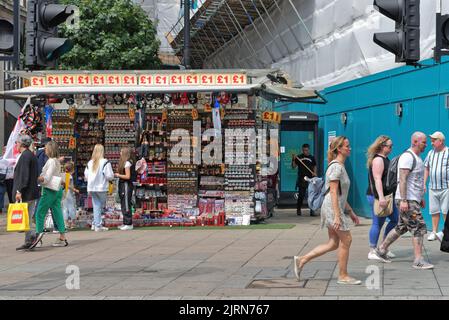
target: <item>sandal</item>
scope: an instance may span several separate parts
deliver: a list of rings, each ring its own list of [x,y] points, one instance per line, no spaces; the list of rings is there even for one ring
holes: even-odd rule
[[[350,279],[345,279],[339,280],[338,279],[337,284],[348,285],[359,285],[363,282],[360,280],[359,280],[352,278],[348,278]]]
[[[297,263],[299,259],[299,257],[298,256],[294,256],[294,272],[297,280],[300,281],[300,274],[302,270],[302,266],[301,268],[299,268]]]

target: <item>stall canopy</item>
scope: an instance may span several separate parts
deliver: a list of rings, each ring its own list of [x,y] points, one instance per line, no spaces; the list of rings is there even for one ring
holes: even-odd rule
[[[236,92],[243,92],[259,94],[272,101],[295,102],[326,103],[326,101],[317,91],[294,87],[288,76],[279,70],[267,69],[257,69],[245,70],[238,69],[234,70],[184,70],[180,71],[154,70],[125,71],[121,70],[97,71],[36,71],[32,72],[18,71],[12,73],[24,78],[29,85],[20,89],[2,92],[0,96],[20,98],[28,96],[81,94],[110,93],[163,93],[186,92],[215,92],[219,91]]]

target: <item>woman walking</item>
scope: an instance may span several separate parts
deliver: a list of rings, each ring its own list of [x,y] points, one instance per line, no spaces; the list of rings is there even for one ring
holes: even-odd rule
[[[107,198],[108,185],[109,181],[113,179],[114,175],[110,162],[104,158],[104,148],[101,144],[97,144],[94,148],[91,159],[88,163],[84,173],[85,180],[87,180],[87,191],[92,197],[94,216],[94,220],[92,226],[96,232],[102,231],[106,231],[109,229],[102,226],[102,212],[105,206]]]
[[[379,207],[385,209],[388,204],[386,198],[391,197],[388,201],[392,201],[393,212],[388,217],[389,221],[385,229],[384,237],[385,239],[388,234],[398,223],[398,210],[394,204],[393,194],[394,190],[387,190],[386,186],[388,169],[390,161],[388,157],[392,150],[393,144],[391,138],[381,134],[368,149],[367,154],[368,161],[367,162],[369,183],[367,193],[367,198],[371,208],[372,224],[369,235],[370,249],[368,256],[368,260],[379,260],[379,257],[373,252],[377,247],[381,230],[388,216],[381,217],[375,214],[374,209],[374,203],[377,199],[379,203]],[[396,256],[390,251],[386,254],[389,258],[393,258]]]
[[[115,174],[115,177],[119,178],[119,183],[118,190],[121,202],[121,208],[123,216],[123,225],[119,229],[123,231],[130,230],[134,229],[133,228],[131,206],[132,193],[133,191],[132,177],[135,176],[135,170],[134,163],[132,159],[131,149],[127,147],[121,148],[121,154],[118,167],[118,173]]]
[[[37,180],[42,187],[42,194],[36,212],[36,237],[29,249],[33,249],[41,240],[43,236],[44,225],[44,221],[47,213],[50,208],[52,209],[53,217],[56,227],[60,234],[53,246],[56,247],[63,247],[68,246],[68,242],[65,236],[66,232],[61,204],[63,193],[63,186],[61,183],[61,166],[59,160],[59,152],[57,142],[51,141],[45,145],[45,152],[48,158],[48,159],[43,168],[40,176]],[[60,184],[55,184],[56,180]]]
[[[362,282],[353,278],[348,275],[347,268],[352,237],[349,229],[350,219],[357,225],[359,220],[347,201],[348,194],[350,186],[350,181],[344,166],[345,161],[350,154],[351,150],[349,140],[343,136],[339,136],[333,140],[329,148],[328,155],[328,168],[325,175],[326,180],[325,185],[327,192],[321,208],[321,228],[326,227],[328,231],[329,241],[325,244],[319,245],[304,256],[294,256],[294,269],[296,278],[300,281],[300,274],[305,264],[315,258],[323,255],[326,253],[339,249],[338,256],[339,271],[338,284],[358,285]]]

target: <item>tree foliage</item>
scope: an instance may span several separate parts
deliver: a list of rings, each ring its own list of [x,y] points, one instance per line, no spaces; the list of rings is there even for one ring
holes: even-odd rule
[[[60,36],[71,39],[74,43],[74,47],[60,58],[60,69],[107,70],[129,70],[156,69],[160,67],[161,63],[158,57],[160,42],[156,37],[157,33],[153,24],[143,9],[129,0],[63,0],[59,3],[72,4],[78,6],[80,12],[79,23],[76,28],[68,28],[65,24],[60,30]]]

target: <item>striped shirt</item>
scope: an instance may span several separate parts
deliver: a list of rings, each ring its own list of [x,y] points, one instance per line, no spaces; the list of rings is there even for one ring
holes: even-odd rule
[[[430,181],[429,184],[429,188],[433,190],[440,190],[449,188],[449,151],[448,147],[444,147],[443,151],[437,152],[434,149],[429,152],[424,162],[425,167],[429,169],[429,177]]]

